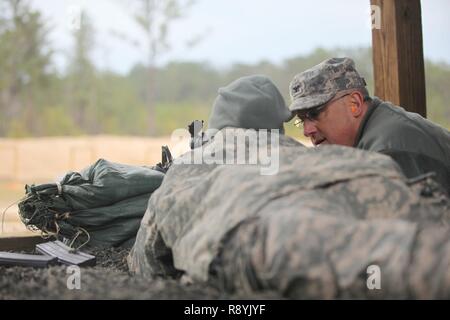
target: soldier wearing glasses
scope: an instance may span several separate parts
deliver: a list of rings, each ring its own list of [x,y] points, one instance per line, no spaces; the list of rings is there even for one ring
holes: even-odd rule
[[[353,147],[361,149],[379,152],[390,156],[397,162],[406,176],[411,179],[430,172],[435,172],[434,179],[440,183],[450,195],[450,132],[415,113],[407,112],[402,108],[374,97],[370,97],[366,87],[366,83],[356,70],[353,60],[348,58],[331,58],[295,76],[290,85],[290,93],[292,100],[290,110],[297,116],[296,125],[303,124],[304,135],[310,138],[314,145],[335,144]]]

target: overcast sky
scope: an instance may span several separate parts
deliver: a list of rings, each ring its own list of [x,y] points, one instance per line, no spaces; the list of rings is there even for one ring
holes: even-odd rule
[[[286,58],[309,53],[316,48],[371,46],[370,9],[370,0],[346,0],[342,1],[328,0],[197,0],[196,4],[187,12],[187,16],[173,24],[170,35],[171,51],[163,56],[159,63],[175,60],[206,61],[215,66],[224,67],[236,62],[254,63],[264,59],[274,62],[279,62]],[[51,40],[53,47],[58,50],[54,61],[62,69],[72,44],[70,33],[68,8],[74,5],[79,5],[84,8],[93,22],[95,30],[96,49],[92,56],[98,67],[125,73],[136,63],[143,60],[145,56],[142,50],[112,35],[112,30],[128,35],[143,43],[144,37],[130,15],[130,4],[137,0],[97,0],[93,1],[73,0],[32,0],[33,5],[41,11],[52,27]],[[422,13],[425,57],[435,60],[441,60],[450,63],[450,0],[422,0]],[[193,48],[188,48],[185,43],[203,34],[203,40]]]

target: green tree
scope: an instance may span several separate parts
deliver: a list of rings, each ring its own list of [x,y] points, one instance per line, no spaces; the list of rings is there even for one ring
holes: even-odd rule
[[[444,62],[437,64],[426,60],[425,67],[426,84],[427,106],[427,116],[430,120],[450,129],[450,109],[448,106],[448,101],[450,101],[450,65]]]
[[[73,49],[68,67],[67,78],[67,103],[75,123],[86,132],[93,134],[99,133],[99,122],[97,117],[95,108],[97,100],[97,77],[95,67],[91,60],[91,55],[95,45],[95,40],[94,29],[90,20],[86,12],[81,12],[81,16],[79,28],[72,31],[73,40],[74,42]]]
[[[0,109],[2,116],[2,120],[0,124],[0,134],[37,134],[41,129],[37,120],[39,112],[39,105],[38,101],[44,97],[42,93],[48,85],[49,80],[51,52],[47,39],[49,30],[44,22],[40,13],[32,9],[27,0],[0,0]]]
[[[159,58],[170,49],[168,38],[170,27],[172,22],[183,17],[182,13],[187,12],[194,2],[193,0],[181,1],[183,0],[140,0],[135,2],[137,6],[133,8],[132,13],[134,20],[145,34],[146,42],[144,46],[146,49],[146,101],[148,117],[148,133],[153,136],[156,132],[156,123],[155,100],[158,85],[157,78],[157,70],[156,65]]]

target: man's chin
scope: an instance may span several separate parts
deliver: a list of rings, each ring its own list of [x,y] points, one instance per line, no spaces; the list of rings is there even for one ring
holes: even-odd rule
[[[320,147],[318,146],[329,144],[329,142],[325,139],[323,140],[321,140],[314,143],[312,144],[316,147]]]

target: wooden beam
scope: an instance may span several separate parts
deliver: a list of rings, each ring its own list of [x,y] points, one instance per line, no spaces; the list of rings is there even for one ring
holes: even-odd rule
[[[29,236],[25,237],[16,237],[0,238],[0,251],[16,251],[16,252],[33,250],[36,244],[42,243],[48,241],[44,239],[40,236]]]
[[[423,49],[421,13],[420,0],[371,0],[371,6],[378,6],[381,20],[378,28],[372,28],[373,58],[375,85],[375,95],[402,107],[409,111],[418,113],[426,118],[426,94]],[[376,13],[377,9],[371,13]]]

